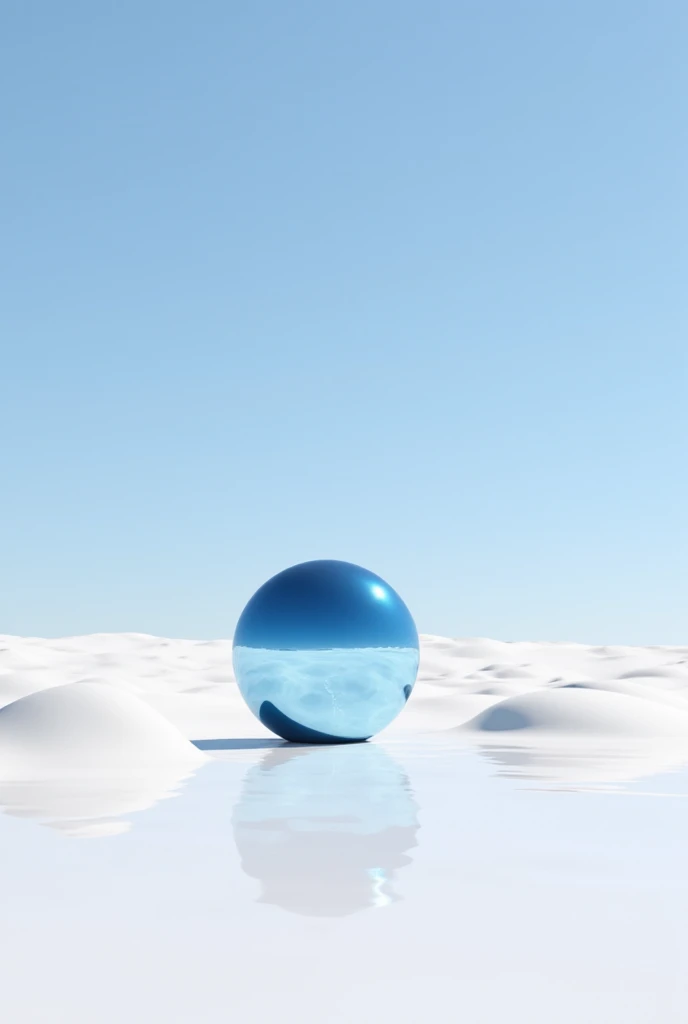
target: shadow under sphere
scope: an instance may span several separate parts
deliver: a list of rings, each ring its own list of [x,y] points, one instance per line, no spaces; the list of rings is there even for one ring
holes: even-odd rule
[[[285,739],[301,743],[339,743],[366,740],[388,725],[403,708],[414,687],[419,661],[418,634],[410,612],[398,594],[382,578],[362,567],[341,561],[321,560],[294,565],[266,582],[249,601],[238,622],[234,639],[233,662],[239,688],[250,709],[267,727]]]

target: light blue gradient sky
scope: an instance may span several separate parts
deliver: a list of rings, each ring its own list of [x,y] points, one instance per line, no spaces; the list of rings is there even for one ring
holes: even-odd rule
[[[324,556],[358,561],[388,579],[410,605],[421,631],[502,638],[661,643],[687,643],[688,511],[688,216],[688,7],[684,2],[385,0],[345,3],[124,0],[117,4],[16,0],[3,5],[0,62],[3,105],[1,331],[0,632],[44,634],[128,630],[203,637],[230,635],[244,602],[264,579],[293,562]]]

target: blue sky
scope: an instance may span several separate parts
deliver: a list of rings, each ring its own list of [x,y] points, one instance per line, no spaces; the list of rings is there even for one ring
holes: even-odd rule
[[[197,637],[230,636],[245,600],[268,576],[295,562],[318,557],[355,560],[383,576],[403,595],[422,632],[591,642],[686,643],[688,548],[687,392],[688,8],[683,2],[394,0],[242,3],[121,0],[117,5],[19,0],[3,5],[0,59],[3,112],[1,302],[0,632],[47,635],[128,630]]]

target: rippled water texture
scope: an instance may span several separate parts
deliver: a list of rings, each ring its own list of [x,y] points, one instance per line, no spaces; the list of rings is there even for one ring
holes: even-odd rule
[[[397,873],[411,863],[409,852],[416,846],[418,829],[417,808],[407,776],[397,762],[379,745],[307,748],[283,747],[271,751],[247,772],[233,815],[233,834],[245,873],[261,882],[260,901],[308,916],[343,916],[368,908],[384,906],[398,899],[395,883]]]
[[[387,726],[403,708],[415,681],[420,656],[415,648],[351,648],[324,650],[289,651],[236,647],[234,651],[234,668],[244,699],[256,716],[262,719],[261,709],[267,701],[291,720],[306,728],[340,738],[366,739]]]

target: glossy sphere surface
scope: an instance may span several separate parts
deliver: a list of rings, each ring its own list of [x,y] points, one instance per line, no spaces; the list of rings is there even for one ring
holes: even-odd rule
[[[367,739],[388,725],[404,706],[415,683],[419,660],[418,635],[410,612],[397,593],[382,578],[357,565],[332,559],[299,564],[279,573],[262,586],[249,601],[238,622],[234,639],[234,670],[241,693],[254,714],[275,733],[291,741],[305,743],[349,742]]]

